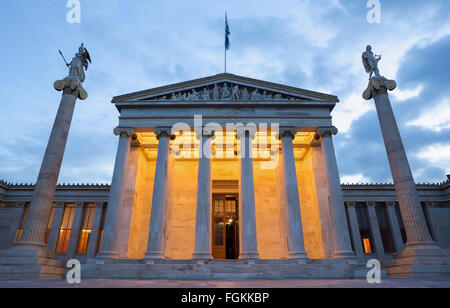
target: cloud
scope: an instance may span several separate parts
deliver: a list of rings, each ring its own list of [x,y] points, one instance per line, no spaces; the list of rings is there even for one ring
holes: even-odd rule
[[[446,53],[450,50],[443,43],[450,32],[449,10],[450,2],[446,0],[424,1],[382,1],[382,24],[368,24],[366,1],[313,0],[297,1],[230,0],[225,2],[203,0],[187,1],[108,0],[82,1],[82,24],[68,24],[65,18],[67,11],[64,1],[39,0],[39,4],[4,0],[0,2],[0,11],[7,12],[0,20],[0,28],[15,30],[3,32],[2,40],[7,48],[0,49],[0,56],[5,59],[0,77],[0,121],[5,138],[0,139],[0,178],[12,181],[35,182],[61,94],[52,89],[53,82],[67,74],[65,65],[57,52],[60,48],[69,59],[81,42],[85,43],[93,59],[85,84],[90,99],[77,103],[59,181],[72,182],[107,182],[111,180],[117,141],[111,130],[117,125],[118,112],[110,102],[112,96],[216,74],[223,71],[224,11],[228,12],[231,34],[231,48],[228,54],[228,72],[337,95],[341,100],[333,112],[334,122],[341,133],[334,139],[342,178],[355,177],[360,180],[389,181],[390,175],[373,103],[362,100],[361,95],[367,84],[367,77],[361,63],[361,53],[367,44],[372,44],[376,52],[384,54],[379,66],[383,75],[397,77],[399,88],[391,97],[413,170],[419,179],[442,179],[445,161],[432,161],[429,157],[410,154],[448,139],[448,119],[442,114],[447,105]],[[432,117],[433,112],[440,112],[439,117]]]
[[[441,182],[450,170],[450,161],[446,158],[450,156],[450,104],[447,98],[450,94],[450,89],[443,84],[448,83],[448,77],[443,67],[450,67],[450,60],[448,56],[450,49],[450,35],[426,45],[421,42],[409,50],[401,62],[398,70],[397,81],[405,89],[411,89],[414,94],[399,99],[394,95],[390,95],[393,108],[414,177],[416,181],[425,182]],[[388,166],[387,159],[377,118],[376,112],[372,110],[353,122],[347,134],[337,137],[338,158],[346,158],[340,160],[340,169],[343,176],[361,173],[364,177],[369,177],[375,180],[392,181]]]

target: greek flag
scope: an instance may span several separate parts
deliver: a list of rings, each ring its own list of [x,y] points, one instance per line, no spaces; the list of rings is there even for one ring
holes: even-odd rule
[[[230,46],[229,35],[231,34],[229,28],[228,22],[227,19],[227,14],[225,17],[225,46],[226,50],[228,50]]]

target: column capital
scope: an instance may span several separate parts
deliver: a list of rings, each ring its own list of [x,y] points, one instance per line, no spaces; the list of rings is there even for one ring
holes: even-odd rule
[[[376,202],[370,201],[369,201],[365,203],[367,204],[365,205],[372,207],[374,207]]]
[[[73,95],[73,96],[77,97],[81,100],[86,100],[88,96],[88,94],[85,90],[82,85],[82,82],[76,77],[72,77],[68,76],[62,80],[58,80],[54,82],[54,86],[55,90],[59,91],[63,91],[63,94]]]
[[[76,202],[75,201],[75,206],[76,208],[80,208],[84,207],[85,202],[84,204],[84,202],[78,202],[80,201]]]
[[[64,208],[65,204],[65,202],[56,202],[56,207],[59,208]]]
[[[276,136],[277,139],[279,140],[284,137],[290,137],[293,139],[295,139],[295,136],[297,133],[298,132],[296,128],[292,127],[282,127],[279,129],[279,133]]]
[[[22,208],[26,207],[26,202],[17,202],[16,205],[18,208]]]
[[[369,80],[369,83],[367,88],[364,92],[362,97],[366,100],[370,100],[372,98],[382,94],[387,94],[388,90],[393,91],[397,86],[397,84],[395,80],[385,79],[387,78],[381,77],[374,77]]]
[[[124,137],[128,137],[132,136],[135,132],[136,131],[132,128],[126,127],[116,127],[113,132],[117,136]]]
[[[386,205],[389,207],[395,207],[396,203],[395,201],[389,201],[385,203],[387,204]]]
[[[157,140],[159,140],[161,136],[169,137],[171,141],[172,140],[175,140],[176,136],[172,134],[172,128],[157,128],[154,130],[154,134],[156,135]]]
[[[95,205],[96,208],[103,208],[104,204],[104,202],[96,202]]]
[[[338,130],[336,127],[332,126],[328,127],[321,127],[317,128],[315,138],[317,140],[321,138],[319,137],[331,137],[332,135],[336,135],[338,134]]]
[[[211,138],[215,138],[215,135],[216,133],[213,127],[205,127],[197,126],[199,127],[195,127],[194,131],[196,135],[196,138],[199,140],[201,136],[209,137]]]
[[[346,202],[347,206],[351,207],[355,207],[357,203],[353,201],[349,202]]]
[[[250,138],[254,139],[256,135],[256,126],[251,126],[249,127],[237,127],[235,131],[237,140],[238,139],[239,141],[241,137],[245,135],[244,134],[248,133]]]

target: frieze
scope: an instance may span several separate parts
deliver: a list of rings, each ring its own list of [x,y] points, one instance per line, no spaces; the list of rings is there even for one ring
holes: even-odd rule
[[[284,101],[309,100],[305,98],[297,97],[279,93],[272,91],[235,84],[228,82],[224,82],[220,83],[216,83],[208,86],[201,86],[197,88],[174,92],[167,95],[162,95],[150,98],[142,99],[146,101],[229,101]]]

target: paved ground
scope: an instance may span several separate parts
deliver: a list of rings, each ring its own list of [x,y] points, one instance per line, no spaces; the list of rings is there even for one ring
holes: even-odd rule
[[[62,279],[34,279],[17,281],[5,280],[0,280],[0,288],[102,288],[450,288],[450,278],[445,278],[441,279],[384,279],[381,284],[369,284],[364,280],[290,280],[268,281],[182,281],[160,280],[132,280],[92,279],[82,280],[82,283],[78,285],[71,285]]]

